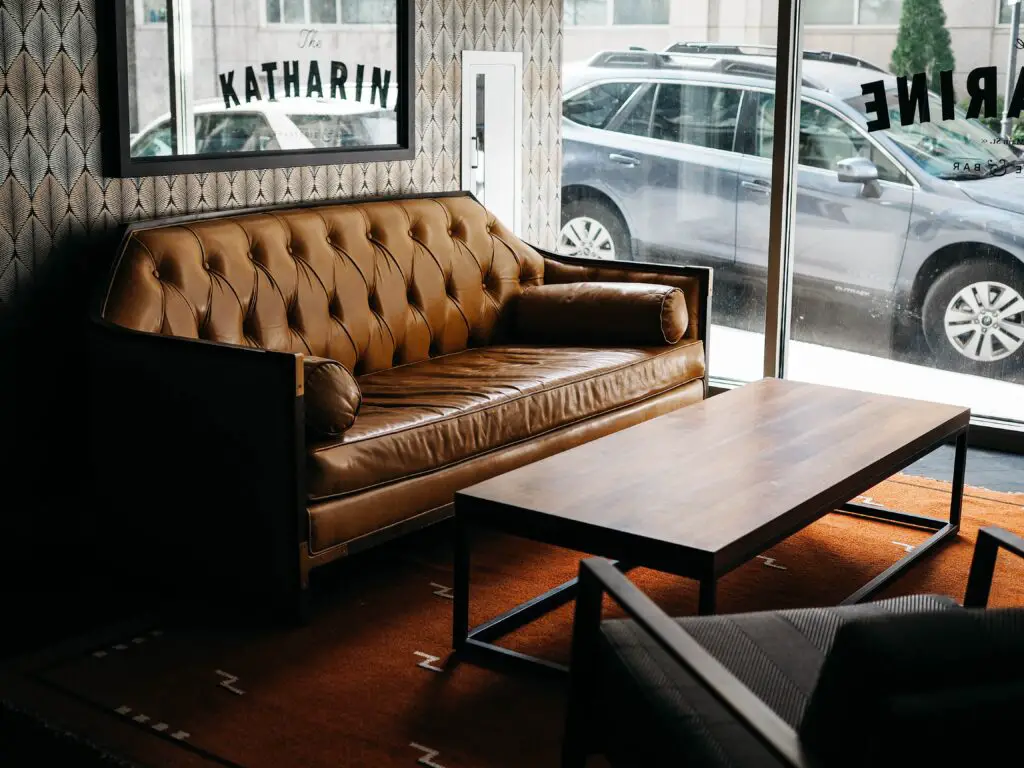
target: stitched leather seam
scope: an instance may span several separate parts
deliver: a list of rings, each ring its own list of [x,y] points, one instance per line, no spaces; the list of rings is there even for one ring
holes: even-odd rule
[[[641,364],[645,365],[677,350],[701,342],[691,342],[684,345],[677,344],[662,352],[639,361],[634,360],[603,371],[599,374],[587,373],[581,374],[558,385],[538,390],[494,403],[484,405],[474,408],[460,410],[456,413],[437,420],[406,427],[380,434],[355,439],[348,444],[354,444],[387,436],[396,435],[422,428],[428,424],[432,426],[463,417],[468,414],[485,412],[499,407],[503,407],[525,398],[557,391],[586,381],[595,380]],[[326,446],[314,449],[313,453],[319,453],[331,449],[337,446]]]
[[[328,239],[328,247],[344,258],[348,260],[359,275],[367,287],[369,293],[369,288],[366,277],[362,272],[357,263],[345,249],[338,247]],[[329,231],[329,226],[321,213],[316,210],[316,214],[324,225],[325,231]],[[336,263],[332,263],[332,272],[335,282],[335,294],[337,290],[337,276],[335,273],[337,267]],[[364,224],[366,223],[365,215],[363,216]],[[361,209],[360,213],[362,217]]]
[[[414,250],[410,268],[411,272],[405,284],[406,292],[406,304],[413,311],[420,315],[428,331],[428,334],[431,345],[433,343],[434,333],[424,312],[420,311],[412,302],[408,300],[408,293],[415,281],[415,250]],[[424,251],[428,253],[440,270],[440,265],[429,248],[421,241],[414,236],[410,234],[413,243],[420,246]],[[403,206],[399,206],[405,214],[409,232],[412,232],[413,223],[408,212]],[[443,269],[441,269],[442,276],[443,278]],[[394,349],[397,351],[397,344]]]
[[[161,284],[166,286],[165,290],[173,290],[176,294],[180,296],[182,300],[185,304],[196,323],[197,335],[201,327],[198,316],[194,307],[181,290],[176,286],[168,282],[162,282]],[[166,320],[166,299],[164,305],[164,316]]]
[[[454,468],[470,461],[490,455],[543,437],[549,434],[601,417],[614,414],[625,409],[684,388],[700,380],[694,379],[684,383],[657,391],[643,398],[622,404],[613,409],[600,412],[552,427],[542,432],[491,448],[487,450],[453,461],[438,467],[434,467],[349,491],[314,497],[307,495],[307,502],[320,503],[358,495],[369,491]]]
[[[210,287],[207,294],[207,302],[208,310],[201,324],[197,324],[197,332],[201,338],[202,333],[209,323],[213,300],[213,284],[211,279]],[[206,267],[207,263],[206,251],[203,243],[191,226],[183,225],[183,228],[191,234],[195,238],[196,242],[199,247],[203,265]],[[207,268],[207,272],[211,271]]]
[[[294,295],[289,299],[286,297],[284,292],[276,282],[272,280],[272,282],[277,291],[285,301],[286,311],[289,315],[293,312],[298,299],[298,283],[299,275],[298,260],[290,251],[286,250],[295,267],[296,290]],[[281,217],[278,213],[271,211],[268,215],[278,223],[286,236],[286,248],[290,250],[293,240],[293,232],[290,226]],[[270,276],[269,269],[267,271],[268,276]]]
[[[161,335],[165,335],[165,330],[167,327],[167,308],[166,293],[163,287],[164,283],[157,279],[161,288],[160,292],[161,302],[161,320],[160,331]],[[151,264],[154,271],[158,271],[158,266],[154,255],[149,247],[140,239],[136,235],[134,238],[141,248],[143,248],[151,260]]]
[[[683,294],[679,288],[673,286],[663,294],[661,298],[659,315],[662,338],[666,343],[670,344],[675,343],[670,341],[666,332],[666,310],[665,306],[669,298],[676,292]],[[685,330],[683,335],[681,335],[680,340],[685,334]],[[683,297],[685,303],[685,294]]]

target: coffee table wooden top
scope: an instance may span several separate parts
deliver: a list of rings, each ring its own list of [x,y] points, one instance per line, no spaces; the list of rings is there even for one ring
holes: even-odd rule
[[[665,563],[642,563],[690,576],[692,570],[726,572],[900,470],[969,424],[970,410],[966,408],[777,379],[764,379],[474,485],[456,494],[456,513],[465,520],[599,555],[626,558],[639,548]]]

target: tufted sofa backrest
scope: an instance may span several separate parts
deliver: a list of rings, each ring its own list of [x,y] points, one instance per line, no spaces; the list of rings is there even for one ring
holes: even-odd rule
[[[104,319],[137,330],[337,359],[358,375],[490,343],[498,329],[502,307],[527,286],[543,283],[544,260],[470,196],[459,195],[348,203],[232,215],[136,229],[125,239],[102,310]]]

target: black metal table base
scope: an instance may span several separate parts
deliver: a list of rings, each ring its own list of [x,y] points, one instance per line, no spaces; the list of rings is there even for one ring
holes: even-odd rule
[[[456,512],[454,566],[453,645],[458,660],[467,660],[484,666],[560,676],[568,674],[568,666],[498,646],[495,641],[573,600],[577,589],[577,579],[570,580],[474,628],[469,628],[469,572],[470,550],[467,527]],[[850,502],[843,504],[836,512],[935,532],[925,540],[911,549],[906,555],[840,603],[846,605],[864,602],[874,596],[944,540],[958,533],[961,520],[967,445],[967,434],[965,430],[957,436],[949,520],[929,517],[862,503]],[[698,615],[709,615],[715,613],[717,580],[713,577],[699,580]],[[636,567],[615,563],[624,572]]]

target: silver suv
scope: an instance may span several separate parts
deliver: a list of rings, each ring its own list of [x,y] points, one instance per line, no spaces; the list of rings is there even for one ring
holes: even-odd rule
[[[1024,373],[1024,158],[987,128],[958,109],[955,120],[941,121],[941,102],[932,95],[932,122],[901,126],[895,76],[865,61],[842,54],[809,51],[804,56],[799,155],[793,325],[796,338],[872,353],[917,355],[945,368],[992,376]],[[715,322],[762,331],[772,170],[775,57],[769,52],[744,46],[684,43],[663,52],[609,51],[566,69],[563,114],[564,149],[562,226],[559,251],[597,258],[707,264],[716,268]],[[868,133],[862,82],[886,81],[892,129]]]

